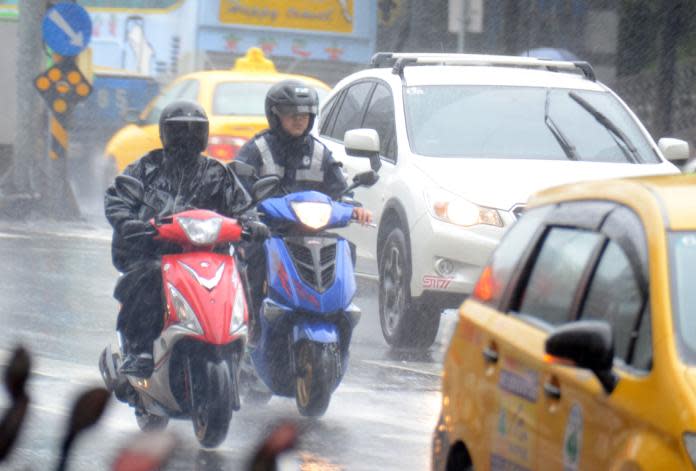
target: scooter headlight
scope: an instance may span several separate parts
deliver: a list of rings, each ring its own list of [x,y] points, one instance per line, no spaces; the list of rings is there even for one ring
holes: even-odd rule
[[[181,326],[199,335],[203,335],[203,330],[198,321],[194,311],[181,293],[170,283],[168,283],[169,292],[174,306],[175,312]]]
[[[313,229],[320,229],[328,224],[331,216],[332,210],[331,204],[319,202],[292,202],[291,206],[300,222],[306,226]]]
[[[222,218],[217,217],[203,220],[194,218],[180,217],[177,220],[180,225],[191,242],[196,245],[211,245],[217,240],[222,224]]]
[[[235,298],[232,309],[231,321],[230,330],[230,334],[234,334],[245,325],[245,301],[244,294],[240,291],[238,291]]]

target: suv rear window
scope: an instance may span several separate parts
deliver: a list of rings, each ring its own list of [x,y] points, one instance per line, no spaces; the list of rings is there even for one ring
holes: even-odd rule
[[[658,163],[659,159],[631,116],[622,104],[611,93],[578,90],[499,86],[441,85],[410,87],[406,88],[405,101],[408,134],[412,149],[417,154],[440,157],[458,157],[559,160],[575,159],[583,161],[629,163]]]

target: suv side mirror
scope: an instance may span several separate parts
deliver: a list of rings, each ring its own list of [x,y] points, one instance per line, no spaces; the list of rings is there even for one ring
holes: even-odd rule
[[[344,136],[344,144],[347,155],[358,157],[365,157],[369,158],[371,167],[374,171],[378,171],[381,166],[381,162],[379,154],[380,150],[380,137],[374,129],[353,129],[346,132]]]
[[[602,321],[577,321],[556,328],[546,340],[545,349],[546,353],[561,360],[570,360],[574,366],[591,370],[598,378],[606,393],[610,394],[615,388],[619,378],[612,371],[613,366],[614,350],[613,333],[610,325]]]
[[[680,139],[665,137],[659,139],[658,146],[665,158],[670,161],[686,161],[689,157],[690,152],[689,145],[686,141]]]

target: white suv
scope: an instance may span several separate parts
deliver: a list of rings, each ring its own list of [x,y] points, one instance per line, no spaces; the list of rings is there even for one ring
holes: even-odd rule
[[[361,128],[375,129],[380,137],[381,179],[373,187],[355,190],[355,198],[375,213],[377,232],[356,227],[345,229],[344,234],[357,245],[357,273],[379,280],[379,311],[384,338],[394,347],[427,348],[434,342],[443,308],[457,307],[472,290],[483,265],[507,228],[519,217],[530,194],[544,188],[573,181],[626,176],[677,173],[678,169],[664,158],[683,159],[688,156],[688,143],[665,137],[657,146],[640,122],[616,94],[596,80],[591,66],[583,62],[560,62],[518,57],[444,54],[411,54],[379,53],[373,59],[373,68],[350,75],[338,83],[321,109],[318,127],[319,138],[328,146],[349,176],[369,169],[368,159],[348,156],[343,145],[345,131]]]

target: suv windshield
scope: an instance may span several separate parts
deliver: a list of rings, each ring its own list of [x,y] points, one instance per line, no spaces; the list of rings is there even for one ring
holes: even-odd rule
[[[440,157],[462,157],[520,159],[564,160],[568,159],[593,162],[642,163],[658,163],[659,159],[625,107],[611,93],[579,90],[500,86],[440,85],[406,87],[405,103],[408,134],[412,149],[417,154]]]
[[[696,364],[696,291],[692,285],[696,279],[696,230],[686,232],[674,232],[669,235],[671,272],[672,279],[674,323],[682,357],[689,363]]]

